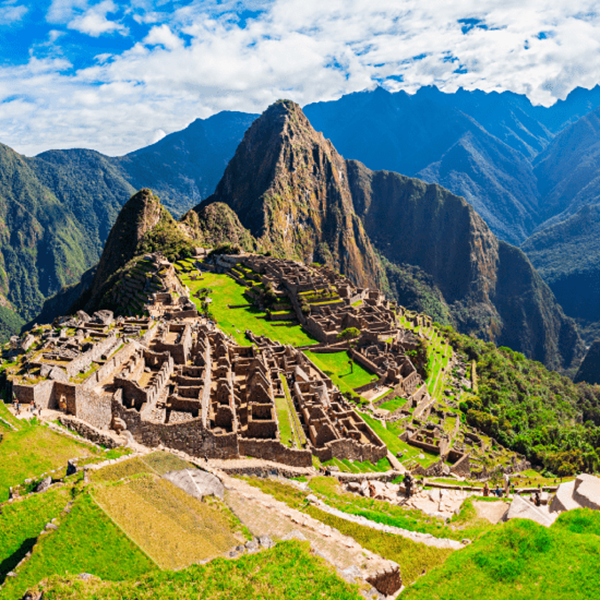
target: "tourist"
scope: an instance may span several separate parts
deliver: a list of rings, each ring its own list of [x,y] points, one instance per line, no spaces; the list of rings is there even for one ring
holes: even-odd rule
[[[487,482],[485,482],[483,490],[483,496],[485,497],[489,497],[490,491],[490,489]]]

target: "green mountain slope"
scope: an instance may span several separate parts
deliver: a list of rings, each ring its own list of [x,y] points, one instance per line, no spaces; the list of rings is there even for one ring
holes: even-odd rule
[[[533,264],[547,282],[568,315],[590,322],[600,321],[600,205],[586,205],[565,221],[558,223],[539,232],[527,239],[522,246]]]

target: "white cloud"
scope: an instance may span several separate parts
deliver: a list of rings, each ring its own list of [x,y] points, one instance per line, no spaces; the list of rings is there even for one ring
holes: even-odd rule
[[[143,44],[150,46],[162,46],[168,50],[174,50],[181,47],[183,44],[181,38],[174,34],[173,34],[168,25],[164,24],[159,26],[153,27],[149,33],[143,41]]]
[[[600,16],[594,13],[595,3],[589,0],[506,0],[500,4],[495,0],[282,0],[247,2],[192,2],[168,15],[159,1],[133,0],[126,9],[141,22],[156,23],[145,38],[120,55],[99,54],[98,64],[73,74],[49,63],[42,70],[33,62],[16,75],[11,68],[0,68],[0,98],[9,97],[0,119],[3,141],[29,154],[51,146],[89,146],[108,153],[122,153],[152,142],[159,128],[168,132],[184,127],[196,117],[205,117],[224,109],[259,112],[279,97],[288,97],[302,104],[331,98],[370,87],[383,80],[390,90],[416,91],[422,85],[434,84],[450,93],[460,86],[470,89],[509,90],[527,94],[534,103],[550,104],[578,85],[590,88],[597,83],[600,70]],[[110,0],[93,5],[83,0],[54,0],[47,16],[93,36],[124,31],[121,25],[106,18],[118,8]],[[239,24],[239,7],[258,12],[244,24]],[[465,34],[459,19],[480,19]]]
[[[52,0],[46,18],[49,23],[58,24],[66,23],[70,20],[77,14],[86,9],[88,5],[88,0]]]
[[[13,0],[8,0],[8,1],[0,3],[0,25],[11,25],[20,21],[28,11],[28,7],[23,5],[19,5]]]
[[[108,13],[115,13],[117,9],[116,5],[110,0],[105,0],[85,11],[84,13],[74,18],[68,23],[68,27],[91,36],[96,37],[104,34],[117,32],[124,33],[129,32],[123,25],[115,21],[112,21],[107,18]]]

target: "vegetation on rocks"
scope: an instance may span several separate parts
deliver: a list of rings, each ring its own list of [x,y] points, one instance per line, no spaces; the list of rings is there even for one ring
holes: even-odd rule
[[[542,466],[555,475],[565,475],[586,470],[596,471],[600,465],[597,449],[600,445],[600,387],[574,383],[567,377],[545,368],[541,363],[527,359],[522,354],[505,347],[498,348],[492,344],[457,333],[449,327],[439,327],[448,337],[453,347],[469,361],[475,361],[478,380],[477,392],[466,399],[460,407],[467,422],[493,437],[505,446],[523,454],[534,463]]]

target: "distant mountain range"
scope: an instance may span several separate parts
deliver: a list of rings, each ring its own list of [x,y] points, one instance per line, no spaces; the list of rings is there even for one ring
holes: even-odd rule
[[[558,235],[544,232],[576,216],[584,205],[600,204],[596,191],[596,156],[595,133],[599,125],[600,86],[590,90],[578,89],[550,108],[533,106],[524,95],[459,90],[449,95],[433,87],[423,88],[413,95],[400,92],[392,94],[382,89],[348,95],[336,101],[309,105],[304,110],[314,128],[323,132],[346,159],[358,159],[370,169],[394,171],[441,185],[468,201],[500,239],[522,246],[563,304],[568,314],[592,322],[600,321],[600,305],[575,308],[567,293],[574,271],[569,261],[546,263]],[[184,130],[170,135],[155,144],[122,157],[108,157],[90,150],[49,151],[30,159],[19,155],[6,146],[0,146],[0,222],[5,230],[0,239],[0,323],[13,331],[22,319],[34,319],[45,299],[67,284],[76,283],[83,272],[95,265],[119,210],[137,188],[153,188],[169,211],[178,217],[212,193],[248,127],[257,115],[225,112],[204,120],[197,120]],[[416,263],[395,263],[382,269],[406,299],[432,306],[442,315],[450,316],[447,299],[431,272]],[[579,296],[585,297],[596,268],[593,230],[577,238],[577,269]],[[213,210],[212,219],[232,217]],[[566,223],[565,236],[574,230]],[[416,293],[426,285],[427,294]]]

